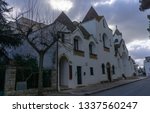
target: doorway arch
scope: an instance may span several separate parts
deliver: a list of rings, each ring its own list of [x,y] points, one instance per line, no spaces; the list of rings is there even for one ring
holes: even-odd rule
[[[66,56],[62,56],[59,61],[59,80],[60,86],[68,86],[68,81],[69,69],[69,65],[68,60]]]

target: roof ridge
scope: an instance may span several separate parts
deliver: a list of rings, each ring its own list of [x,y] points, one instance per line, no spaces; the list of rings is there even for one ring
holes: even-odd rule
[[[114,33],[114,34],[119,35],[123,36],[122,35],[122,34],[118,29],[116,25],[116,29]]]
[[[70,18],[62,11],[62,13],[55,19],[54,23],[57,21],[65,25],[66,25],[69,30],[74,31],[76,27],[74,25]]]
[[[98,17],[99,16],[95,9],[91,6],[91,7],[84,18],[82,22],[85,22],[93,19]]]
[[[90,35],[91,36],[89,32],[84,28],[84,25],[83,27],[80,23],[80,25],[78,25],[79,30],[80,29],[84,36],[84,38],[89,39]]]

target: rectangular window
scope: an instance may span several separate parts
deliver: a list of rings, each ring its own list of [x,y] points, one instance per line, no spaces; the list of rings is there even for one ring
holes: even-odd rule
[[[112,73],[115,74],[115,66],[112,66]]]
[[[90,74],[93,75],[94,75],[93,67],[90,67]]]
[[[102,64],[102,74],[105,74],[105,66],[106,65]]]
[[[74,39],[74,50],[79,50],[78,45],[78,40],[76,39]]]
[[[69,80],[72,80],[72,65],[69,65]]]

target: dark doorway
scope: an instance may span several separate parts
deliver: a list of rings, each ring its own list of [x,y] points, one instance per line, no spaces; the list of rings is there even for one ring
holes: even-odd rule
[[[82,71],[81,66],[77,66],[77,82],[78,84],[82,84]]]
[[[107,73],[108,79],[111,83],[112,80],[111,75],[111,67],[110,63],[107,63],[106,67],[107,69]]]
[[[5,67],[1,67],[0,65],[0,91],[4,91],[5,78],[5,74],[6,68]]]

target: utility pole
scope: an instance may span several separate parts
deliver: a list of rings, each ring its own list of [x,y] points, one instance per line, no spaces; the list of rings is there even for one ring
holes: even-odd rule
[[[57,50],[56,51],[57,56],[56,59],[56,64],[57,68],[56,66],[57,80],[57,91],[60,92],[60,82],[59,69],[59,39],[65,38],[64,37],[65,34],[69,34],[71,32],[68,32],[58,31],[56,35],[57,40],[56,47]]]
[[[58,59],[59,59],[58,46],[58,42],[60,37],[59,36],[58,31],[57,33],[57,37],[56,50],[57,54],[56,52],[57,56],[57,58],[56,64],[57,62],[56,66],[57,65],[56,69],[57,75],[57,90],[59,93],[60,90],[60,88],[59,85],[60,87],[59,82],[60,84],[59,75],[59,68],[58,70],[59,66],[58,68],[59,64],[59,60]]]

